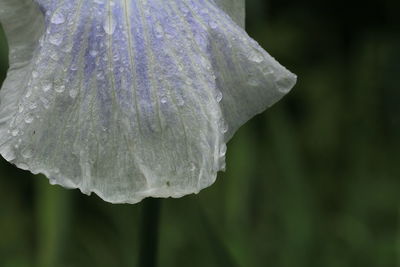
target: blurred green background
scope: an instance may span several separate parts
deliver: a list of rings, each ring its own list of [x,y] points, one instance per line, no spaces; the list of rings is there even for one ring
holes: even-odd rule
[[[229,144],[227,156],[227,171],[220,174],[216,184],[198,194],[178,199],[161,199],[161,213],[158,261],[160,266],[210,267],[217,266],[324,267],[389,267],[400,266],[400,156],[400,36],[399,5],[397,1],[356,1],[248,0],[247,30],[267,51],[298,76],[298,83],[292,92],[280,102],[242,127]],[[82,266],[119,267],[138,266],[140,229],[143,202],[136,205],[114,205],[103,202],[96,196],[87,197],[76,190],[66,190],[48,184],[47,179],[20,170],[0,159],[0,267],[78,267]],[[6,40],[0,36],[0,82],[4,79],[7,66]]]

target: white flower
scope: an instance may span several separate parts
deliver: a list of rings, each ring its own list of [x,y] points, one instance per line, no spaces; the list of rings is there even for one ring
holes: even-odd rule
[[[295,83],[296,77],[277,62],[244,32],[242,27],[244,23],[244,0],[24,0],[0,0],[0,20],[5,30],[10,48],[10,68],[0,93],[0,153],[7,160],[21,168],[46,175],[52,183],[78,189],[87,194],[94,192],[107,201],[115,203],[136,203],[146,197],[178,197],[191,193],[196,193],[214,182],[218,171],[224,168],[226,143],[243,123],[273,104],[289,91]]]

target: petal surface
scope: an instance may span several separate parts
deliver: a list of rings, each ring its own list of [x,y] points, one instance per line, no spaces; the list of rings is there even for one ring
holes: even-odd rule
[[[23,51],[10,53],[11,67],[0,94],[0,153],[9,161],[34,173],[44,173],[52,183],[78,189],[87,194],[94,192],[107,201],[115,203],[135,203],[146,197],[178,197],[191,193],[196,193],[214,182],[218,171],[225,168],[226,143],[243,123],[281,98],[295,84],[295,76],[279,64],[240,28],[241,1],[179,0],[109,0],[39,0],[35,2],[22,0],[2,0],[0,7],[10,11],[0,13],[0,21],[5,27],[11,51]],[[14,16],[6,14],[31,11],[33,16],[26,16],[26,22],[18,22],[18,26],[13,26]],[[228,15],[227,2],[237,3]],[[15,27],[27,32],[19,37]]]
[[[245,0],[214,0],[218,7],[219,7],[224,11],[239,25],[243,28],[244,28],[245,22]]]

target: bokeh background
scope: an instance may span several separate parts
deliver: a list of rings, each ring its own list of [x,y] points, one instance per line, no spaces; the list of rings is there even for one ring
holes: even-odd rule
[[[165,199],[160,201],[161,207],[158,260],[159,266],[187,267],[223,266],[320,267],[389,267],[400,266],[400,89],[400,26],[398,1],[390,0],[360,2],[340,0],[247,0],[247,31],[273,56],[299,76],[298,83],[292,92],[280,102],[242,127],[229,144],[227,156],[227,171],[220,174],[216,183],[199,194],[178,199]],[[78,267],[82,266],[119,267],[138,266],[140,239],[147,235],[140,226],[144,202],[136,205],[113,205],[104,202],[94,195],[89,197],[76,191],[48,185],[47,179],[19,170],[1,158],[0,163],[0,267]],[[7,66],[7,49],[5,39],[0,35],[0,82],[4,79]]]

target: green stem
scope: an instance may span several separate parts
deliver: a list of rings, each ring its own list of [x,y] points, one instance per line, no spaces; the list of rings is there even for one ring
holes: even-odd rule
[[[142,212],[142,219],[140,233],[139,267],[156,267],[157,265],[159,234],[160,209],[160,199],[150,198],[143,201]]]
[[[41,175],[37,177],[37,194],[36,192],[37,218],[37,267],[50,267],[59,266],[59,260],[61,256],[64,244],[67,237],[68,227],[70,220],[70,203],[69,192],[58,187],[50,185],[47,179]]]

